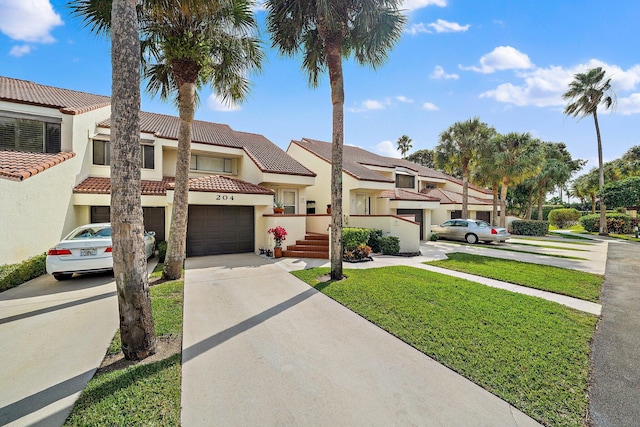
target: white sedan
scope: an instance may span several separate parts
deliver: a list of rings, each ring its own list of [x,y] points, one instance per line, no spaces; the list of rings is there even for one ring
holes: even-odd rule
[[[431,231],[436,233],[439,238],[465,241],[471,244],[475,244],[479,241],[490,241],[503,242],[511,236],[505,228],[495,227],[484,221],[471,219],[452,219],[438,226],[432,226]]]
[[[110,223],[101,223],[99,224],[89,224],[77,228],[70,233],[60,242],[48,251],[46,259],[46,271],[58,280],[67,280],[75,273],[87,273],[113,270],[111,227]],[[155,232],[145,232],[144,238],[145,252],[147,258],[153,257],[155,250]]]

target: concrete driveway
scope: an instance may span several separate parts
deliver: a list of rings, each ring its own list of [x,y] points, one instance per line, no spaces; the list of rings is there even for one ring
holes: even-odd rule
[[[342,426],[448,425],[481,426],[539,426],[536,422],[504,401],[438,363],[312,288],[270,261],[253,254],[192,258],[186,262],[182,384],[182,425],[191,427],[216,425],[233,426],[269,425]]]
[[[100,364],[118,326],[118,311],[115,282],[110,274],[77,276],[68,281],[58,282],[48,274],[0,294],[0,367],[0,425],[19,426],[31,425],[54,426],[62,425],[87,382]]]

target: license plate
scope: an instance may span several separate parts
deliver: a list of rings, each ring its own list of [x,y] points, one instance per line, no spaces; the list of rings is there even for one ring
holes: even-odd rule
[[[97,252],[98,251],[94,248],[90,248],[88,249],[80,249],[80,256],[95,256]]]

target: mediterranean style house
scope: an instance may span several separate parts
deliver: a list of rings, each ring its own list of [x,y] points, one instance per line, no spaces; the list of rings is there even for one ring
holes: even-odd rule
[[[0,235],[4,238],[0,248],[0,264],[14,263],[44,252],[77,226],[92,222],[108,222],[110,214],[110,98],[0,76]],[[236,131],[222,124],[194,120],[189,192],[187,256],[248,252],[273,247],[273,240],[267,230],[279,224],[288,231],[286,256],[328,257],[328,251],[313,241],[305,243],[305,237],[325,237],[331,220],[325,208],[330,204],[330,144],[308,139],[292,141],[286,153],[262,135]],[[401,252],[418,252],[420,240],[428,237],[431,225],[458,216],[461,208],[461,183],[452,177],[407,161],[379,156],[355,147],[345,146],[343,175],[345,226],[375,228],[400,238]],[[179,118],[141,111],[142,203],[146,230],[156,232],[157,240],[164,240],[168,233],[173,203],[173,182],[175,174]],[[470,211],[476,218],[489,219],[491,208],[491,193],[470,186]],[[284,214],[274,214],[274,200],[283,205]]]

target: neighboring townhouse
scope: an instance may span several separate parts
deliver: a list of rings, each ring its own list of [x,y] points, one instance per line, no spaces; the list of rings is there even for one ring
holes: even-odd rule
[[[76,226],[86,223],[108,221],[110,212],[110,166],[109,150],[110,128],[110,101],[108,97],[45,86],[22,80],[0,77],[0,218],[0,235],[4,236],[0,250],[0,264],[17,262],[45,251]],[[306,189],[315,184],[315,173],[303,166],[261,135],[235,131],[226,125],[194,121],[189,193],[187,252],[189,256],[253,251],[273,245],[267,230],[287,217],[287,229],[292,239],[302,238],[306,231]],[[141,112],[142,203],[146,229],[155,232],[159,240],[167,238],[172,210],[179,121],[177,117]],[[284,202],[286,216],[273,215],[274,197]]]
[[[462,206],[462,182],[451,176],[406,160],[380,156],[357,147],[345,145],[343,153],[343,209],[345,226],[374,227],[401,237],[402,251],[414,252],[415,242],[408,237],[413,233],[421,240],[429,237],[431,225],[440,223],[452,218],[460,217]],[[304,138],[299,141],[292,140],[286,152],[302,164],[317,173],[316,183],[307,189],[307,203],[313,203],[318,209],[330,204],[331,143]],[[489,220],[492,209],[492,193],[469,184],[469,217]]]

